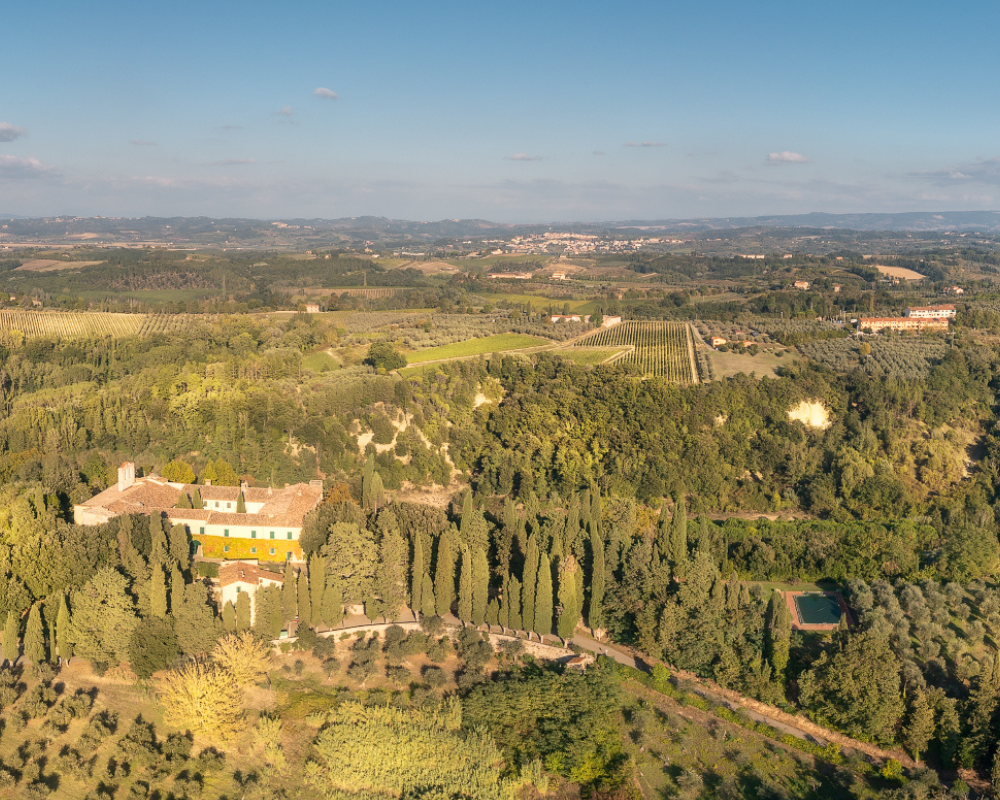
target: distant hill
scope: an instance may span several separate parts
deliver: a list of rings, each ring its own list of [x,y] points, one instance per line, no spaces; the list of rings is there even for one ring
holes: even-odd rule
[[[444,246],[553,231],[622,235],[703,234],[714,231],[770,232],[779,230],[796,236],[798,231],[841,231],[919,233],[942,232],[1000,234],[1000,211],[968,212],[915,212],[895,214],[839,214],[817,213],[768,216],[534,224],[508,224],[479,219],[451,219],[432,221],[395,220],[383,217],[365,216],[329,220],[295,218],[275,220],[236,218],[180,217],[162,218],[0,216],[8,242],[33,243],[85,243],[96,246],[161,243],[207,247],[296,248],[354,248],[369,241],[382,248],[419,245]]]

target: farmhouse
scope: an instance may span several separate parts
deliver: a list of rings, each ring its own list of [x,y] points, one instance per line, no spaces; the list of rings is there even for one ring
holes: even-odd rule
[[[219,569],[219,593],[217,598],[219,602],[219,609],[223,608],[227,602],[232,602],[235,608],[239,594],[246,593],[250,599],[250,614],[252,623],[255,616],[255,596],[258,589],[273,586],[281,587],[283,583],[283,576],[279,573],[273,572],[260,568],[256,561],[235,561],[222,564]]]
[[[302,553],[299,541],[305,515],[319,505],[323,496],[322,481],[312,481],[308,484],[286,485],[284,489],[242,486],[198,486],[173,482],[154,475],[136,478],[134,462],[126,462],[118,469],[118,483],[88,500],[73,507],[75,522],[84,525],[97,525],[123,514],[144,514],[165,517],[173,524],[184,524],[205,555],[217,557],[260,557],[275,560],[302,561]],[[179,507],[195,497],[197,492],[201,499],[201,508]]]
[[[956,309],[954,305],[948,304],[925,307],[909,307],[904,310],[904,317],[911,318],[955,318],[956,314]]]
[[[800,280],[793,282],[793,288],[800,290],[808,290],[811,284],[807,281]]]
[[[590,315],[580,315],[551,315],[549,319],[551,323],[568,322],[580,322],[585,321],[589,322],[590,319]]]
[[[305,312],[312,314],[316,313],[320,313],[320,306],[317,304],[305,304]]]
[[[948,319],[941,317],[875,317],[871,318],[861,318],[858,323],[858,330],[867,330],[874,333],[884,330],[899,331],[947,331],[949,327]]]
[[[712,336],[710,339],[710,343],[713,348],[723,345],[727,344],[728,340],[720,336]]]
[[[957,286],[950,286],[944,288],[943,293],[948,294],[960,295],[964,294],[964,288]]]

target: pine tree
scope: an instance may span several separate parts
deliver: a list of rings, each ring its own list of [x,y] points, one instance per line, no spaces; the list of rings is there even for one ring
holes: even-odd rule
[[[508,601],[508,621],[509,627],[513,630],[524,630],[520,601],[522,588],[516,576],[511,576],[509,584]]]
[[[429,574],[425,572],[422,580],[421,595],[421,615],[425,618],[429,618],[436,615],[436,607],[433,583]]]
[[[12,611],[8,611],[7,617],[3,633],[2,647],[4,657],[10,665],[14,665],[19,658],[18,635],[18,625],[17,620]]]
[[[46,660],[46,653],[43,624],[39,604],[35,603],[31,608],[29,615],[24,638],[24,653],[28,660],[36,665]]]
[[[160,563],[155,563],[152,570],[150,580],[150,592],[151,612],[152,616],[163,619],[167,616],[168,608],[168,601],[165,574]]]
[[[191,500],[192,508],[195,509],[204,509],[204,503],[199,488],[195,487]]]
[[[242,488],[238,494],[236,508],[236,513],[241,514],[246,514],[246,504],[244,494]]]
[[[539,553],[536,534],[529,536],[522,578],[522,593],[521,612],[523,627],[529,633],[535,629],[536,589],[539,573]]]
[[[463,548],[461,561],[459,583],[458,616],[463,623],[468,624],[472,622],[473,610],[473,566],[471,553],[468,548]]]
[[[591,575],[590,598],[588,613],[588,621],[591,629],[600,629],[604,628],[603,605],[603,599],[605,588],[605,568],[604,547],[596,527],[591,530],[590,542],[591,546]]]
[[[411,569],[410,607],[416,620],[418,614],[422,612],[421,592],[423,587],[424,571],[423,535],[418,531],[413,532],[413,557]]]
[[[322,614],[324,623],[331,628],[336,628],[342,623],[344,618],[343,597],[339,577],[330,574],[327,579],[323,597],[323,603]]]
[[[454,598],[455,578],[455,557],[452,548],[452,538],[450,532],[446,530],[439,538],[434,585],[434,593],[436,600],[436,609],[437,615],[443,617],[450,612]]]
[[[235,607],[236,613],[236,626],[238,631],[248,630],[251,626],[251,603],[249,594],[245,592],[238,593]]]
[[[553,591],[551,565],[547,554],[542,554],[539,563],[537,585],[535,596],[535,609],[533,629],[538,633],[541,638],[551,633],[553,625]]]
[[[56,648],[58,657],[64,662],[68,663],[73,654],[70,635],[71,631],[71,621],[67,601],[64,594],[60,599],[60,603],[57,617],[56,630]]]
[[[236,610],[235,607],[231,601],[227,601],[223,607],[222,612],[222,618],[224,630],[228,633],[234,633],[237,628]]]
[[[313,628],[319,628],[323,622],[322,612],[323,598],[326,586],[325,574],[326,570],[326,563],[324,557],[318,554],[309,558],[309,578],[311,609],[311,623]]]
[[[298,579],[296,574],[292,567],[291,562],[287,561],[285,566],[283,583],[282,588],[282,600],[281,605],[283,618],[289,621],[294,619],[298,613]]]
[[[784,597],[780,591],[776,590],[772,593],[768,610],[768,628],[767,632],[768,654],[775,678],[780,683],[784,683],[784,674],[789,660],[791,629],[791,615]]]
[[[575,558],[571,555],[566,558],[559,574],[558,600],[562,610],[558,618],[557,627],[557,633],[564,641],[572,639],[579,617],[580,607],[578,595],[577,564]]]
[[[304,573],[299,576],[298,583],[298,602],[299,624],[299,628],[307,628],[313,626],[311,596],[309,588],[309,576]]]
[[[472,620],[474,625],[480,626],[484,623],[489,599],[489,566],[486,552],[482,549],[478,549],[473,556],[473,562],[472,579],[473,583],[472,592]]]
[[[985,759],[996,740],[996,724],[997,712],[1000,707],[1000,652],[995,652],[991,664],[982,668],[969,697],[969,704],[966,721],[969,729],[967,739],[971,749],[979,759]]]

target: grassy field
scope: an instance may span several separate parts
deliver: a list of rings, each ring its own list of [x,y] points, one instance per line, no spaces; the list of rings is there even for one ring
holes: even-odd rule
[[[753,372],[758,377],[775,377],[777,368],[783,365],[789,365],[796,360],[793,354],[789,352],[783,357],[779,358],[772,352],[764,351],[755,356],[732,352],[718,352],[709,348],[707,354],[713,369],[715,378],[719,379],[731,377],[741,373],[749,375]]]
[[[567,303],[571,313],[592,313],[596,306],[596,301],[586,300],[568,300],[564,298],[552,298],[536,295],[509,293],[491,293],[482,295],[485,299],[494,301],[503,300],[512,303],[530,305],[533,309],[544,310],[552,309],[553,313],[562,314]]]
[[[586,366],[604,363],[614,356],[625,351],[628,348],[562,348],[555,352],[560,356],[567,358],[578,364]]]
[[[341,365],[335,358],[325,351],[321,351],[305,356],[302,363],[303,367],[315,372],[324,372],[337,370],[341,368]]]
[[[510,351],[551,344],[549,340],[521,334],[499,334],[492,336],[485,337],[418,351],[407,355],[408,363],[413,364],[445,359],[467,357],[496,352]]]

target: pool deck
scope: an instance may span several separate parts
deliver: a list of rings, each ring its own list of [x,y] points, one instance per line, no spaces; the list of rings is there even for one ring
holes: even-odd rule
[[[822,594],[834,598],[838,604],[847,620],[848,626],[852,627],[855,623],[845,602],[840,592],[813,592],[791,591],[784,593],[784,598],[792,618],[792,629],[803,631],[832,631],[838,629],[839,623],[825,624],[815,624],[803,623],[799,617],[798,609],[795,603],[795,598],[802,595],[813,594]]]

